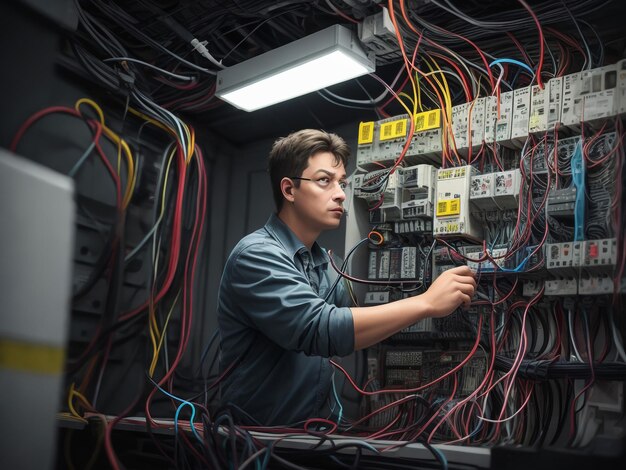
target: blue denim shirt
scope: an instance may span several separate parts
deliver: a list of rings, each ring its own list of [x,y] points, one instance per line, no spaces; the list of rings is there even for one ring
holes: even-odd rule
[[[347,306],[351,304],[344,285],[341,281],[327,302],[323,300],[337,276],[330,264],[327,254],[316,242],[310,251],[276,215],[272,215],[264,227],[245,237],[234,248],[225,266],[218,296],[218,322],[221,340],[220,371],[224,371],[232,364],[236,364],[220,385],[222,405],[235,404],[263,425],[291,424],[313,417],[320,417],[331,387],[331,368],[328,358],[332,356],[346,356],[354,351],[354,332],[352,314]],[[311,265],[314,272],[307,275],[307,265]]]

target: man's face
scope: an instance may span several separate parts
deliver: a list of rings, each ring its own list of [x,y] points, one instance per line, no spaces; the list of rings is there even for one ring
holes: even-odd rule
[[[302,173],[301,178],[310,178],[311,181],[299,180],[299,187],[294,189],[294,203],[302,222],[313,230],[325,230],[337,228],[344,213],[343,206],[346,196],[342,187],[346,181],[346,173],[343,163],[336,163],[334,155],[329,152],[319,152],[309,158],[309,165]]]

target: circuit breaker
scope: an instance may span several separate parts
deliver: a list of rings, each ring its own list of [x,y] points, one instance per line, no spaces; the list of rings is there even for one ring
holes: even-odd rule
[[[481,228],[477,221],[472,217],[470,209],[470,198],[471,178],[479,173],[473,166],[462,166],[446,169],[439,169],[437,173],[436,207],[433,231],[435,235],[444,236],[462,236],[480,240],[482,233]]]

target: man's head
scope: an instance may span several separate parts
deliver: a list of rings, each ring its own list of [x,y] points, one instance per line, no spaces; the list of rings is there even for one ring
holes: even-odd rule
[[[300,188],[301,180],[295,178],[302,177],[303,173],[310,163],[309,159],[317,154],[325,152],[332,154],[333,158],[332,167],[336,168],[341,166],[343,171],[347,165],[350,151],[348,146],[343,139],[335,134],[313,129],[305,129],[290,134],[286,137],[276,140],[270,153],[268,166],[274,199],[279,213],[282,209],[285,199],[282,182],[284,178],[292,178],[293,187]]]

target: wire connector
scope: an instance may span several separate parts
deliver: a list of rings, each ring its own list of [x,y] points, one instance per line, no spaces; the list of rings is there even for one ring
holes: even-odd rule
[[[191,40],[191,44],[195,50],[199,52],[202,56],[206,58],[212,63],[216,66],[220,68],[226,68],[222,65],[221,61],[217,61],[211,54],[206,46],[208,43],[208,41],[201,41],[195,38]]]

